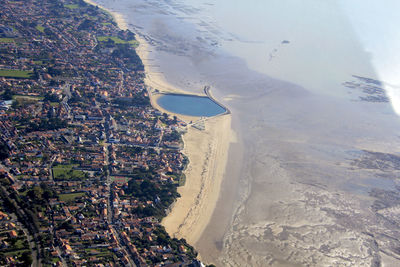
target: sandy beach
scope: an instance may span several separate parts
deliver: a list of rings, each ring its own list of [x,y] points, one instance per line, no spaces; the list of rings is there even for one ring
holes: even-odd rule
[[[146,72],[145,82],[148,87],[149,95],[153,106],[158,109],[171,115],[175,115],[186,122],[204,120],[205,131],[203,131],[190,127],[184,135],[184,149],[183,153],[189,158],[189,164],[185,172],[186,178],[186,184],[178,189],[181,196],[173,206],[168,216],[163,219],[162,224],[171,236],[179,238],[185,238],[190,244],[194,245],[198,241],[211,218],[219,197],[220,189],[226,169],[229,148],[230,144],[236,140],[234,132],[231,127],[231,115],[227,114],[215,117],[203,119],[196,117],[186,116],[179,114],[173,114],[163,109],[157,104],[157,100],[161,93],[189,93],[168,83],[161,73],[152,73],[148,56],[149,47],[145,40],[139,36],[137,36],[140,45],[137,51],[145,66]],[[199,93],[194,95],[205,95]]]
[[[234,141],[234,136],[230,129],[231,119],[229,115],[209,119],[206,123],[206,130],[202,131],[192,128],[188,129],[188,133],[184,135],[185,148],[183,153],[188,156],[190,161],[189,165],[185,173],[187,177],[185,186],[178,189],[181,196],[174,206],[170,214],[164,219],[162,223],[170,234],[179,238],[185,238],[190,244],[194,244],[198,241],[209,221],[216,205],[225,171],[227,161],[227,157],[230,143]]]
[[[181,197],[174,203],[170,213],[163,219],[162,224],[171,236],[179,238],[185,238],[192,246],[198,241],[209,222],[212,216],[218,200],[223,179],[227,163],[229,147],[231,143],[236,141],[235,134],[231,127],[231,114],[225,114],[220,116],[209,118],[203,118],[180,115],[171,113],[163,109],[157,104],[157,100],[161,93],[187,93],[204,96],[204,93],[198,93],[188,92],[181,88],[178,88],[168,83],[162,73],[152,71],[149,56],[150,46],[143,37],[136,33],[136,38],[140,44],[136,51],[141,59],[145,67],[146,75],[145,82],[148,87],[148,91],[152,105],[156,108],[171,115],[175,115],[180,119],[188,123],[189,122],[203,121],[204,125],[204,130],[199,130],[193,127],[189,126],[183,137],[184,143],[184,148],[183,152],[189,159],[189,165],[185,171],[186,179],[186,184],[178,189]],[[112,11],[90,0],[85,0],[89,4],[96,5],[110,12],[121,29],[128,29],[128,25],[121,14]],[[202,92],[202,88],[199,88],[199,92]]]
[[[205,130],[201,131],[190,126],[183,137],[184,141],[184,149],[183,153],[189,158],[189,165],[185,171],[186,179],[185,185],[177,189],[181,196],[173,206],[168,216],[163,219],[162,224],[171,236],[179,238],[185,238],[190,244],[194,245],[198,241],[211,218],[217,202],[227,163],[229,147],[231,142],[235,142],[235,134],[231,127],[231,114],[225,114],[225,115],[204,119]],[[200,93],[187,92],[168,83],[163,75],[159,73],[152,72],[148,58],[150,48],[144,39],[137,35],[140,45],[137,51],[145,66],[146,72],[145,82],[148,87],[149,95],[153,106],[158,109],[171,115],[175,115],[186,122],[204,120],[197,117],[186,116],[179,114],[174,114],[167,111],[162,108],[157,104],[157,100],[161,93],[186,93],[205,96]]]

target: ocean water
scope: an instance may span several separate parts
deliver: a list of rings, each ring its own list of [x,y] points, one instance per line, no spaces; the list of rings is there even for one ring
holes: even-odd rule
[[[229,151],[228,166],[215,212],[201,238],[195,245],[205,262],[225,266],[400,266],[400,134],[399,46],[399,2],[394,0],[181,0],[94,0],[100,4],[125,16],[131,29],[148,41],[150,62],[147,70],[162,76],[172,84],[186,91],[200,93],[205,85],[210,85],[214,96],[231,110],[233,124],[239,140]]]
[[[219,44],[223,50],[244,59],[250,68],[273,77],[298,84],[310,90],[335,95],[343,94],[342,83],[350,80],[353,75],[368,77],[382,81],[385,85],[386,92],[390,98],[395,112],[400,113],[400,56],[397,50],[400,44],[400,35],[398,28],[400,21],[397,11],[400,7],[400,2],[395,0],[386,0],[382,1],[372,0],[307,0],[303,1],[295,0],[234,0],[225,0],[209,1],[190,0],[174,2],[190,6],[196,10],[196,16],[202,18],[200,25],[208,25],[210,33],[221,36],[220,31],[224,34],[223,39],[219,38]],[[194,17],[188,17],[187,21],[191,21]]]

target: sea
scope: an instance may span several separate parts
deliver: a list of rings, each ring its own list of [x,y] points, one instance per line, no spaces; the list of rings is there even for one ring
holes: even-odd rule
[[[99,4],[124,16],[130,29],[150,43],[148,70],[187,92],[201,93],[205,85],[211,86],[213,96],[231,111],[233,129],[239,141],[231,146],[226,173],[216,210],[201,238],[195,245],[203,261],[221,266],[400,266],[400,66],[400,15],[400,2],[395,0],[129,0],[94,0]]]

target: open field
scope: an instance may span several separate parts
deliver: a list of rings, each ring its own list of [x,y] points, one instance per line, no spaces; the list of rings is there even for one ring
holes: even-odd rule
[[[86,194],[83,192],[76,192],[78,193],[74,193],[60,194],[59,197],[60,201],[71,201],[75,199],[76,198],[81,197]]]
[[[14,38],[0,38],[0,43],[9,43],[14,42]]]
[[[139,42],[135,40],[127,41],[121,39],[117,37],[107,36],[98,36],[97,38],[99,42],[105,42],[111,39],[112,40],[113,40],[115,44],[129,44],[135,47],[137,47],[139,44]]]
[[[86,175],[85,172],[78,170],[73,170],[74,165],[58,165],[58,166],[52,168],[54,179],[57,180],[80,180],[84,178],[85,178]]]
[[[25,95],[13,95],[12,98],[14,100],[28,100],[39,101],[44,99],[44,97],[35,96]]]
[[[70,9],[75,9],[79,8],[79,5],[75,4],[72,4],[68,5],[63,5],[66,7]]]
[[[23,78],[31,78],[31,77],[33,73],[32,71],[14,70],[6,70],[2,69],[4,70],[0,70],[0,77],[6,77]]]
[[[41,32],[43,33],[44,31],[44,27],[40,25],[37,25],[35,28]]]

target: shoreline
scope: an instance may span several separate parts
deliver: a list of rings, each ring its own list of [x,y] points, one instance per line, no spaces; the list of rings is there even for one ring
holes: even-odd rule
[[[189,92],[183,90],[172,85],[165,80],[164,76],[160,75],[153,76],[148,63],[148,43],[140,36],[136,36],[140,44],[136,51],[143,62],[146,74],[145,83],[148,87],[148,92],[152,106],[161,111],[170,115],[174,115],[187,123],[191,121],[195,122],[200,121],[204,122],[205,130],[201,131],[192,127],[188,127],[187,132],[183,135],[184,145],[183,154],[188,157],[189,163],[185,171],[186,179],[185,185],[178,187],[178,191],[181,196],[171,207],[169,214],[163,219],[161,223],[172,237],[180,238],[184,238],[197,249],[195,244],[198,242],[212,217],[220,195],[221,187],[225,175],[228,159],[228,155],[230,144],[236,142],[236,137],[231,125],[231,117],[230,110],[213,98],[208,91],[204,90],[204,94]],[[157,104],[158,98],[164,94],[177,94],[207,97],[219,105],[226,109],[225,113],[212,117],[204,118],[172,113],[164,109]],[[154,89],[157,89],[159,93],[154,94]],[[199,251],[199,257],[201,260],[201,255]]]
[[[230,145],[236,142],[236,136],[231,126],[232,117],[229,109],[211,96],[209,91],[205,87],[204,94],[188,92],[174,86],[167,82],[163,74],[153,73],[149,63],[149,45],[139,33],[135,32],[136,38],[140,44],[136,51],[145,66],[145,82],[151,105],[155,108],[170,115],[174,115],[187,123],[191,122],[204,121],[204,130],[199,130],[193,127],[188,127],[187,131],[183,136],[184,143],[183,154],[188,157],[189,163],[185,171],[186,179],[185,185],[178,187],[178,191],[181,196],[172,204],[170,212],[161,223],[172,237],[185,238],[190,245],[195,246],[203,234],[212,217],[219,198],[227,167],[229,150]],[[226,112],[217,116],[206,118],[187,116],[166,111],[157,104],[157,100],[163,93],[183,94],[208,97],[217,104],[225,108]],[[91,0],[84,0],[85,2],[103,9],[111,14],[119,27],[124,30],[128,29],[128,25],[122,15],[103,7]],[[153,89],[157,89],[159,93],[155,94]]]
[[[125,20],[122,15],[116,12],[110,10],[101,5],[98,4],[92,0],[82,0],[85,2],[90,5],[96,6],[108,12],[113,18],[117,24],[118,27],[123,30],[127,30],[128,28],[127,24]]]

